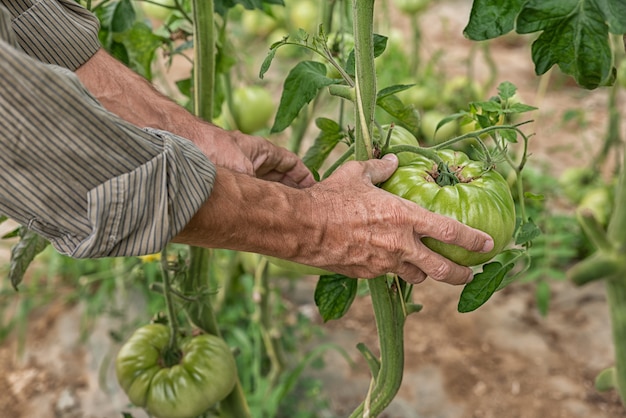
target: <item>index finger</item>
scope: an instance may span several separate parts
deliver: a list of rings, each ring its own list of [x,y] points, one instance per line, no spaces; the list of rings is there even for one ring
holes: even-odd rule
[[[447,244],[453,244],[464,248],[470,251],[486,253],[490,251],[494,248],[494,242],[491,236],[484,232],[464,224],[452,218],[432,212],[419,206],[420,210],[418,226],[414,231],[423,237],[429,237]]]

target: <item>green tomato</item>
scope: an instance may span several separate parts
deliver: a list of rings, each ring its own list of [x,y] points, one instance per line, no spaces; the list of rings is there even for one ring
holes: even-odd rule
[[[579,204],[582,199],[588,190],[593,187],[599,185],[599,175],[595,171],[588,167],[569,167],[562,172],[558,179],[558,182],[561,187],[564,194],[569,200],[575,204]]]
[[[395,6],[402,12],[406,14],[411,15],[416,14],[426,9],[430,5],[430,0],[394,0]]]
[[[266,128],[275,110],[275,106],[274,101],[269,91],[261,86],[250,86],[237,88],[233,93],[233,116],[238,129],[242,132],[248,134],[252,134],[264,128]]]
[[[442,126],[436,132],[436,128],[440,121],[448,115],[434,109],[423,113],[420,128],[422,134],[427,142],[431,144],[436,144],[452,138],[459,132],[459,126],[458,121],[454,120],[451,121]]]
[[[577,209],[577,216],[580,217],[583,211],[590,211],[598,222],[604,227],[607,228],[612,212],[614,199],[613,194],[613,190],[610,186],[602,186],[593,188],[588,190],[582,198]]]
[[[318,18],[320,7],[317,2],[310,0],[296,0],[287,5],[288,9],[287,15],[288,13],[289,24],[292,30],[296,30],[303,29],[308,32],[317,33]]]
[[[506,180],[495,170],[484,171],[483,163],[471,160],[463,153],[451,150],[442,150],[437,153],[460,181],[458,184],[441,186],[434,179],[439,172],[434,160],[418,155],[407,165],[399,167],[391,177],[381,185],[383,189],[417,204],[433,212],[450,217],[490,235],[494,241],[494,248],[488,253],[471,252],[455,245],[443,243],[431,238],[421,239],[427,247],[461,265],[472,266],[481,264],[491,259],[502,251],[510,242],[515,226],[515,205]]]
[[[173,0],[154,0],[151,2],[141,1],[140,4],[141,9],[146,16],[153,19],[161,21],[165,20],[171,13],[173,9],[170,7],[174,7],[177,3]]]
[[[219,337],[207,334],[186,338],[179,345],[182,356],[178,364],[169,367],[165,365],[166,348],[170,337],[170,328],[162,324],[150,324],[137,329],[127,342],[121,348],[116,359],[116,370],[118,381],[132,403],[147,410],[155,418],[194,418],[205,412],[212,406],[226,397],[233,390],[237,377],[237,373],[235,361],[227,344]]]

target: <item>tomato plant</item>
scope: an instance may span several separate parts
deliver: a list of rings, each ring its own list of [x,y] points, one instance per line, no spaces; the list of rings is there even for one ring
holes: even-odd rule
[[[507,181],[497,171],[485,168],[483,162],[471,161],[463,152],[448,150],[437,151],[438,160],[417,154],[408,164],[400,166],[392,176],[380,186],[387,191],[414,202],[434,212],[454,218],[468,225],[488,233],[494,240],[494,249],[488,253],[473,253],[456,246],[444,243],[428,238],[423,239],[424,243],[433,250],[462,265],[471,266],[482,264],[501,252],[511,241],[516,222],[515,207]]]
[[[157,418],[193,418],[205,412],[212,406],[226,397],[235,385],[237,373],[234,359],[229,348],[221,338],[209,334],[187,337],[181,342],[179,351],[168,351],[168,344],[170,337],[170,328],[166,325],[154,323],[139,328],[121,348],[116,359],[116,371],[119,382],[132,403],[145,409]]]

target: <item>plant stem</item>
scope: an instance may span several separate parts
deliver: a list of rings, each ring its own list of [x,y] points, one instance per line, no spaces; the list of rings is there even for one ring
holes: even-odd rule
[[[351,417],[375,417],[385,409],[397,393],[401,384],[404,365],[404,352],[403,335],[404,319],[399,308],[399,290],[388,286],[387,277],[383,275],[368,281],[378,331],[381,361],[379,373],[373,380],[373,385],[364,402],[352,413]],[[373,28],[374,0],[354,0],[353,5],[355,44],[356,103],[355,108],[356,131],[355,159],[360,161],[372,158],[372,137],[376,96],[376,78],[373,49]]]
[[[401,304],[399,291],[388,285],[386,276],[381,276],[368,281],[374,310],[379,340],[381,360],[378,374],[375,379],[375,383],[367,403],[364,401],[350,416],[351,418],[370,417],[375,417],[385,409],[393,399],[400,387],[402,381],[404,364],[404,350],[403,337],[404,317],[400,308]]]
[[[353,2],[353,6],[355,46],[355,68],[356,110],[355,119],[356,131],[355,154],[356,160],[366,160],[372,158],[372,130],[374,118],[376,99],[376,75],[374,62],[373,41],[373,32],[374,0],[359,0]]]
[[[194,58],[195,62],[194,69],[194,107],[196,115],[207,121],[212,121],[213,115],[213,103],[215,79],[215,37],[214,4],[214,0],[193,0],[194,24]]]
[[[161,255],[161,265],[163,280],[163,294],[165,301],[167,318],[170,331],[170,336],[166,352],[174,352],[177,348],[178,324],[171,293],[172,292],[170,275],[167,254],[167,246],[163,248]]]
[[[211,123],[213,115],[215,82],[215,23],[214,0],[193,0],[194,26],[194,48],[195,52],[194,73],[194,109],[197,116]],[[196,247],[190,247],[191,266],[188,276],[182,280],[183,293],[195,293],[200,289],[205,289],[209,282],[209,250]],[[216,335],[220,335],[219,328],[214,313],[210,298],[208,296],[188,305],[187,312],[191,320],[203,329]],[[251,413],[247,404],[240,381],[237,379],[236,385],[229,395],[220,402],[220,417],[225,418],[251,418]]]

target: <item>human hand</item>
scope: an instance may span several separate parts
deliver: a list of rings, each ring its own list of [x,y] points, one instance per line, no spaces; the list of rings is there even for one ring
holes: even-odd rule
[[[284,148],[275,145],[271,142],[264,138],[245,134],[238,131],[227,131],[217,127],[198,120],[196,127],[190,127],[182,134],[194,142],[209,159],[216,165],[238,172],[250,175],[261,179],[279,182],[289,186],[302,188],[311,186],[316,183],[312,174],[297,155]]]
[[[402,279],[414,284],[422,282],[427,276],[439,281],[457,285],[467,283],[472,277],[471,269],[461,266],[430,250],[421,241],[421,237],[430,237],[446,243],[458,245],[471,251],[488,252],[493,248],[493,240],[486,234],[447,217],[429,211],[409,201],[382,190],[374,185],[387,180],[398,166],[397,157],[389,155],[380,160],[346,163],[327,179],[311,188],[320,216],[327,216],[319,223],[325,226],[320,242],[313,243],[312,247],[301,252],[306,255],[300,261],[353,277],[370,278],[390,272],[398,274]]]

